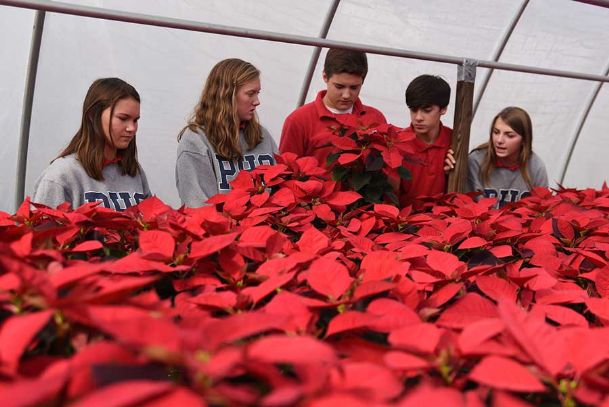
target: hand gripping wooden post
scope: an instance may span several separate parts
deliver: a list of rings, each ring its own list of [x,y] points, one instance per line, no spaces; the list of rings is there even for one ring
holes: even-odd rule
[[[456,90],[456,98],[453,129],[452,143],[451,147],[454,152],[456,163],[454,170],[449,173],[448,180],[447,192],[464,192],[466,186],[468,170],[468,162],[469,144],[473,106],[473,98],[477,61],[469,59],[464,59],[463,63],[458,66],[458,80]]]

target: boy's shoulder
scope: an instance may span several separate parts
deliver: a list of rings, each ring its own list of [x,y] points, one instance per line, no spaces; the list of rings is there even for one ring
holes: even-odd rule
[[[366,105],[360,102],[361,104],[361,111],[366,113],[366,114],[371,115],[382,116],[384,119],[384,116],[382,112],[378,109],[372,106],[368,105]]]
[[[303,118],[307,118],[313,115],[317,115],[316,101],[311,101],[297,108],[290,113],[287,117],[287,119],[296,120]]]

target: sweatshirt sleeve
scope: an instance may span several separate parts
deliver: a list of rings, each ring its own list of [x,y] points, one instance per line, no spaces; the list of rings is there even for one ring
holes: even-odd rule
[[[275,140],[273,138],[270,134],[268,136],[270,140],[272,152],[273,156],[277,154],[278,154],[278,147]]]
[[[147,177],[144,170],[143,170],[140,165],[140,175],[142,180],[143,192],[144,194],[147,198],[152,196],[148,181],[147,182]]]
[[[203,154],[197,152],[189,151],[180,151],[176,163],[176,184],[180,198],[182,203],[188,207],[202,207],[210,197],[218,193],[217,182],[213,165],[205,151]]]
[[[546,169],[544,164],[540,157],[534,154],[534,164],[532,178],[533,187],[539,187],[537,186],[548,187],[549,185],[548,178]]]
[[[44,177],[37,183],[32,201],[33,202],[42,204],[54,208],[67,201],[73,206],[74,206],[70,195],[61,184],[55,181],[48,179]]]
[[[483,191],[483,187],[480,175],[480,163],[476,156],[476,152],[474,150],[468,157],[468,171],[467,188],[467,192]]]

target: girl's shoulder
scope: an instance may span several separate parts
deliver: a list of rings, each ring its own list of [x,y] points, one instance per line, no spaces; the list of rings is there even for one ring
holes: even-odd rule
[[[534,171],[538,168],[543,168],[545,171],[545,164],[541,157],[534,152],[531,152],[531,156],[528,163],[530,170]]]
[[[264,126],[260,125],[260,127],[263,139],[263,143],[265,141],[269,142],[272,140],[274,140],[269,131]]]
[[[544,165],[543,164],[543,161],[538,154],[537,154],[533,151],[531,151],[531,156],[529,160],[529,161]]]
[[[52,163],[43,170],[38,179],[37,184],[41,182],[52,182],[63,185],[68,185],[88,179],[88,175],[75,154],[56,158]]]
[[[469,159],[472,160],[479,161],[483,160],[486,156],[487,152],[487,149],[478,147],[474,149],[469,153]]]
[[[261,130],[263,137],[271,137],[270,133],[267,128],[260,124],[259,126]]]
[[[50,175],[54,176],[62,174],[71,173],[78,171],[84,171],[84,169],[80,163],[75,153],[63,157],[59,157],[52,161],[50,165],[45,169],[44,173]]]
[[[178,143],[178,151],[189,151],[200,152],[209,149],[207,137],[202,129],[197,129],[197,131],[194,131],[189,128],[186,128],[183,133],[182,133]]]
[[[260,125],[262,135],[262,139],[260,143],[257,147],[259,149],[265,150],[265,151],[274,153],[278,151],[276,142],[270,133],[264,126]]]

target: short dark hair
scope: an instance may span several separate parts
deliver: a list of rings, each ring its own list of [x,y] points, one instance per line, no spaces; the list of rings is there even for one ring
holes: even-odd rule
[[[424,74],[411,81],[406,90],[405,95],[406,103],[409,108],[421,108],[436,105],[443,109],[449,105],[451,91],[450,86],[445,80],[438,76]]]
[[[349,50],[330,48],[325,56],[324,71],[328,78],[335,74],[347,73],[360,76],[365,79],[368,69],[366,54],[364,52]]]

